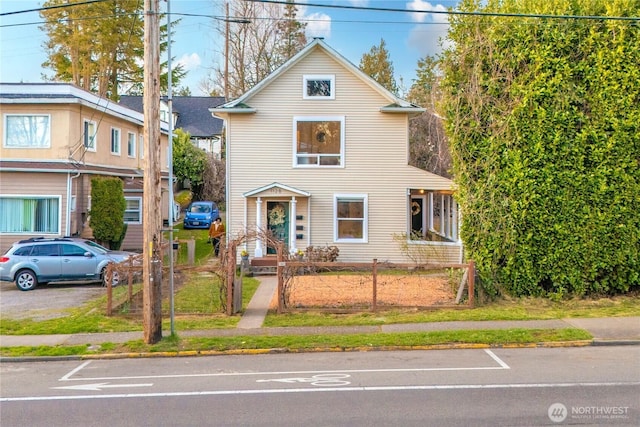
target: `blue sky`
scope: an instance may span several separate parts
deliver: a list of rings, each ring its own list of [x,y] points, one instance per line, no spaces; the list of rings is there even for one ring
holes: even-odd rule
[[[439,50],[438,39],[447,33],[446,15],[421,13],[340,9],[324,7],[299,6],[300,19],[308,23],[307,34],[309,38],[319,36],[324,37],[326,42],[357,66],[362,56],[384,39],[394,67],[396,78],[402,78],[407,89],[415,77],[416,62],[426,55],[432,55]],[[174,29],[172,56],[190,72],[180,86],[189,86],[193,95],[204,95],[199,88],[199,82],[208,75],[210,68],[223,61],[223,42],[215,29],[220,23],[210,16],[224,17],[224,0],[171,0],[171,12],[182,20]],[[42,45],[46,35],[39,30],[40,17],[37,12],[0,16],[0,82],[43,82],[42,74],[51,75],[51,71],[40,66],[47,59]],[[390,1],[378,0],[296,0],[297,3],[316,3],[320,4],[410,10],[445,10],[456,5],[457,0],[394,0]],[[4,13],[38,8],[44,2],[24,0],[1,0],[0,12]],[[206,16],[177,16],[180,14],[201,15]],[[166,8],[166,2],[161,0],[161,7]]]

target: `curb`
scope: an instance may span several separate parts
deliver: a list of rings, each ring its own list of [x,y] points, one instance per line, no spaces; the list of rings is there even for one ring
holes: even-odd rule
[[[75,360],[101,360],[155,358],[170,358],[214,356],[242,355],[316,353],[325,352],[351,352],[437,350],[505,348],[503,349],[536,348],[562,348],[595,346],[640,345],[640,341],[631,340],[621,341],[608,341],[581,340],[577,341],[563,341],[553,342],[498,344],[470,343],[444,344],[438,344],[419,346],[386,346],[356,347],[322,347],[295,349],[283,348],[253,349],[215,350],[194,350],[170,352],[154,352],[91,354],[72,356],[45,356],[37,357],[33,356],[21,357],[0,357],[0,363],[13,362],[21,362]]]

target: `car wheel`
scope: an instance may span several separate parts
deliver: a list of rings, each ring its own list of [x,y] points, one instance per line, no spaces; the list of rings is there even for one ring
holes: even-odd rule
[[[17,287],[22,291],[28,291],[33,289],[37,286],[38,282],[37,278],[34,272],[30,270],[20,270],[16,275],[15,282]]]
[[[113,271],[111,279],[111,284],[113,288],[119,284],[119,275],[117,271]],[[101,279],[102,285],[106,287],[108,283],[107,282],[107,267],[103,267],[103,268],[101,272]]]

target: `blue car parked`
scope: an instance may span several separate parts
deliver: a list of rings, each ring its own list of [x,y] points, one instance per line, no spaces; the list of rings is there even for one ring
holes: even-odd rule
[[[215,202],[209,201],[199,201],[193,202],[187,208],[183,222],[184,225],[184,229],[198,228],[209,229],[212,223],[219,215],[219,210]]]

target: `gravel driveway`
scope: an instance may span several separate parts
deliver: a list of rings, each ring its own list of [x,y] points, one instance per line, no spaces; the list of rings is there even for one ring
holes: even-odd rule
[[[59,284],[41,285],[30,291],[20,291],[13,282],[0,282],[0,316],[4,319],[26,319],[43,320],[68,316],[66,309],[77,307],[92,299],[96,298],[106,293],[106,289],[100,283],[80,284]]]

